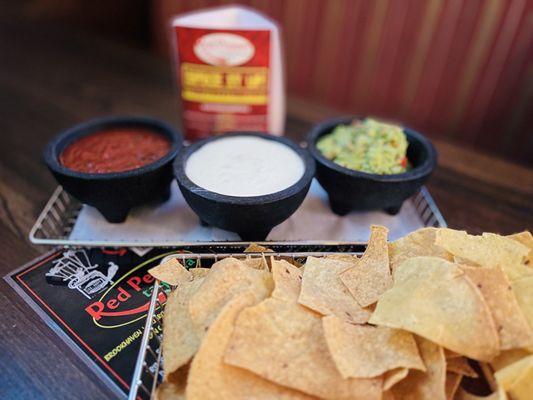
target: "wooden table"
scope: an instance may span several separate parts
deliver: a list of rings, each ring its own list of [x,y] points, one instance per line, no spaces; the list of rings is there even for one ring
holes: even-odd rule
[[[85,119],[106,114],[148,114],[178,124],[179,113],[168,63],[144,51],[56,27],[43,26],[23,27],[14,23],[3,23],[0,27],[0,165],[0,273],[1,277],[47,250],[30,244],[27,238],[29,229],[56,185],[41,161],[41,149],[54,134]],[[533,171],[492,157],[446,143],[436,142],[440,155],[440,164],[428,186],[449,225],[478,233],[485,231],[509,233],[533,227]],[[0,281],[0,376],[0,399],[68,398],[100,399],[115,397],[41,320],[4,281]],[[297,140],[303,138],[311,123],[339,112],[291,98],[286,134]]]

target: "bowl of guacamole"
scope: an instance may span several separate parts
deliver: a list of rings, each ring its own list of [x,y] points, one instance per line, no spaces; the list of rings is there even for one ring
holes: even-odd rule
[[[437,154],[433,145],[426,137],[412,129],[371,118],[344,117],[327,120],[315,125],[308,134],[307,142],[309,151],[317,163],[316,178],[328,194],[330,206],[337,215],[344,215],[352,211],[373,210],[381,209],[391,214],[399,212],[404,201],[418,192],[420,188],[427,180],[436,166]]]
[[[319,138],[316,144],[317,149],[327,158],[340,165],[349,169],[376,174],[397,174],[406,172],[409,167],[407,159],[407,152],[408,142],[403,129],[399,126],[369,118],[362,120],[354,120],[349,124],[339,124],[329,133]]]

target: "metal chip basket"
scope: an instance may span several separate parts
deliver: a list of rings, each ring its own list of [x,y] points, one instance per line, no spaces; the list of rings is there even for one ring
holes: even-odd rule
[[[162,327],[160,315],[164,310],[166,295],[175,288],[156,280],[154,284],[142,338],[128,397],[129,400],[146,399],[155,399],[157,387],[163,380],[163,361],[161,348],[162,342]],[[307,256],[321,257],[339,253],[339,249],[332,247],[332,251],[315,251],[256,253],[225,253],[179,254],[167,256],[177,258],[189,268],[210,266],[214,262],[226,257],[244,258],[249,257],[273,257],[287,259],[301,265],[305,263]],[[498,389],[493,377],[494,371],[485,363],[474,363],[473,367],[478,372],[480,380],[476,382],[470,382],[470,388],[481,385],[493,391]],[[343,254],[360,255],[364,252],[364,244],[353,251],[342,252]]]
[[[145,325],[138,357],[136,363],[128,399],[134,400],[139,398],[144,399],[154,398],[157,385],[161,382],[163,377],[162,370],[162,360],[161,355],[162,333],[155,333],[154,326],[160,325],[155,315],[156,309],[163,309],[164,305],[159,300],[163,292],[163,287],[157,279],[154,285]]]

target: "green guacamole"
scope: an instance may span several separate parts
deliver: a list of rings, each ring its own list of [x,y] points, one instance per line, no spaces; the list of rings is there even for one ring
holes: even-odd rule
[[[362,121],[354,120],[351,125],[339,125],[330,133],[319,139],[317,143],[318,150],[327,158],[344,167],[354,170],[377,174],[397,174],[405,172],[408,168],[406,154],[408,143],[405,135],[401,127],[394,125],[380,122],[373,119],[366,119]]]

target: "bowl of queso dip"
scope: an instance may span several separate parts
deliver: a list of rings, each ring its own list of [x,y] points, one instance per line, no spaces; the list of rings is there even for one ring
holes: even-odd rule
[[[238,233],[243,241],[264,241],[272,228],[285,220],[297,210],[308,192],[315,170],[314,162],[307,152],[289,139],[260,133],[240,133],[229,133],[203,140],[181,150],[174,162],[174,171],[180,189],[186,201],[200,219],[202,223]]]
[[[125,220],[131,208],[149,202],[166,200],[170,195],[170,185],[173,179],[172,163],[182,144],[182,134],[163,121],[145,117],[109,117],[96,119],[76,126],[60,134],[49,142],[45,150],[44,158],[48,167],[58,182],[70,194],[83,203],[97,208],[108,222],[119,223]]]
[[[390,214],[395,214],[399,212],[404,201],[417,193],[430,176],[437,164],[437,153],[431,142],[423,135],[411,129],[370,118],[343,117],[330,119],[315,125],[308,134],[307,142],[309,151],[316,162],[316,179],[328,194],[330,206],[333,212],[342,216],[352,211],[383,210]]]

